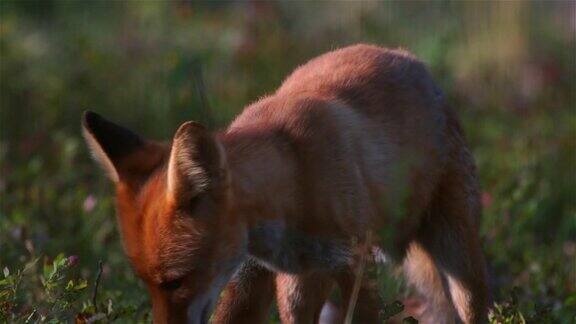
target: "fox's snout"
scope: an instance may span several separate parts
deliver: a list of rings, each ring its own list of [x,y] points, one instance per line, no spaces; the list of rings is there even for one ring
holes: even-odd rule
[[[213,309],[215,302],[215,297],[213,300],[212,298],[207,300],[202,300],[198,302],[194,302],[189,305],[187,311],[187,324],[207,324]]]
[[[217,287],[218,289],[213,289],[183,304],[171,302],[171,297],[162,292],[151,290],[153,315],[154,323],[159,324],[177,323],[200,324],[207,324],[216,304],[222,287]]]
[[[199,306],[192,305],[183,309],[171,307],[169,306],[165,311],[159,309],[153,305],[153,313],[154,323],[159,324],[177,323],[198,324],[208,324],[212,310],[210,301]]]

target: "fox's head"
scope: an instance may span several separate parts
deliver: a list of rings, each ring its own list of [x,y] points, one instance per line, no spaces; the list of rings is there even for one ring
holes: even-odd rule
[[[137,275],[146,283],[152,300],[154,321],[158,323],[179,322],[206,323],[221,291],[243,259],[246,252],[245,230],[233,211],[233,199],[225,151],[217,138],[197,122],[185,122],[177,131],[171,144],[164,144],[148,140],[91,112],[85,112],[82,123],[84,135],[94,156],[116,186],[117,217],[123,240],[125,251]]]

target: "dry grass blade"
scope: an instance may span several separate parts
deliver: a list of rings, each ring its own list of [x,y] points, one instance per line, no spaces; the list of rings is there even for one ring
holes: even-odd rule
[[[366,240],[363,247],[361,251],[359,263],[355,275],[355,279],[353,288],[348,305],[344,322],[344,324],[351,324],[353,319],[354,312],[356,305],[360,289],[365,268],[366,262],[371,245],[372,237],[372,233],[369,229],[366,234]]]
[[[98,270],[97,275],[95,280],[95,284],[92,297],[92,303],[94,307],[94,309],[96,313],[98,312],[97,305],[97,295],[101,277],[103,270],[103,264],[102,260],[99,260],[98,265]]]

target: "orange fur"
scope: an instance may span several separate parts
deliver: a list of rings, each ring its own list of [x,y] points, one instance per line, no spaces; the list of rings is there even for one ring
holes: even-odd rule
[[[284,323],[307,323],[316,321],[332,286],[337,283],[346,299],[352,288],[355,244],[364,242],[368,229],[382,235],[378,245],[404,266],[408,279],[428,300],[428,312],[421,318],[429,323],[450,322],[480,323],[486,320],[488,298],[483,257],[476,234],[480,209],[475,168],[454,112],[446,106],[442,95],[421,63],[406,51],[385,49],[367,45],[356,45],[331,52],[314,59],[297,69],[276,92],[247,107],[224,132],[213,134],[196,123],[186,123],[177,132],[171,145],[154,144],[91,113],[85,116],[84,129],[90,145],[117,185],[118,217],[126,251],[138,275],[147,283],[152,299],[155,323],[166,323],[187,319],[193,323],[205,323],[222,289],[232,279],[217,309],[215,320],[220,323],[265,322],[275,278],[281,317]],[[371,287],[365,285],[361,290],[358,316],[376,321],[378,302]]]

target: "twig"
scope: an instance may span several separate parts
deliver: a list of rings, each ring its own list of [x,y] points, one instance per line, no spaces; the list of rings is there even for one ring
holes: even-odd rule
[[[97,308],[97,304],[96,302],[99,285],[101,277],[103,270],[103,264],[102,260],[99,260],[98,265],[98,272],[96,277],[95,284],[92,297],[92,303],[94,307],[95,313],[99,312],[98,311]]]
[[[215,122],[211,112],[211,108],[209,104],[208,98],[206,93],[207,93],[203,76],[202,69],[200,62],[193,62],[193,74],[195,87],[199,97],[201,108],[202,117],[205,118],[205,122],[208,124],[209,128],[213,128],[215,126]]]
[[[344,324],[351,324],[353,317],[359,293],[361,286],[362,279],[365,268],[366,260],[369,250],[371,246],[371,238],[372,234],[369,229],[366,234],[366,238],[365,245],[361,252],[359,264],[355,275],[355,279],[353,288],[348,305],[345,319]]]
[[[25,323],[29,323],[36,314],[37,313],[37,309],[34,309],[32,313],[26,318]]]

